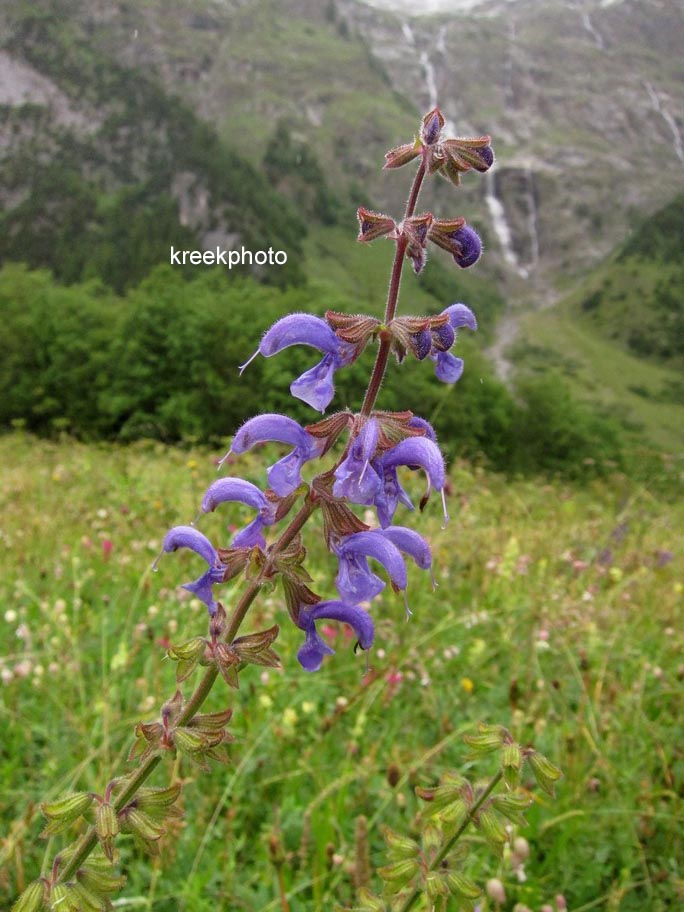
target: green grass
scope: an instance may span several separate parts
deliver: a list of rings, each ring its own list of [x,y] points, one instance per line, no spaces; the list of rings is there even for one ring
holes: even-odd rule
[[[519,340],[514,348],[516,363],[526,371],[547,371],[550,363],[557,367],[575,395],[596,405],[622,422],[634,438],[647,441],[658,449],[680,454],[684,443],[684,402],[675,394],[681,385],[681,370],[636,357],[598,331],[589,320],[580,318],[571,298],[554,309],[527,315],[521,321]]]
[[[147,860],[124,838],[120,844],[127,881],[122,908],[161,910],[277,910],[283,908],[267,841],[274,834],[284,850],[283,881],[291,912],[353,904],[354,819],[368,816],[373,865],[383,865],[381,823],[409,833],[417,806],[412,786],[432,784],[444,770],[467,767],[472,775],[492,772],[487,757],[474,769],[460,737],[479,720],[503,723],[524,743],[532,742],[565,770],[555,801],[537,796],[525,834],[532,845],[524,884],[476,841],[471,866],[479,881],[496,873],[506,881],[509,911],[517,901],[536,909],[562,892],[571,910],[664,910],[678,908],[684,898],[681,719],[684,712],[681,608],[684,568],[681,552],[665,564],[684,532],[683,505],[663,502],[621,478],[582,489],[538,480],[510,481],[461,464],[452,467],[451,524],[442,532],[436,501],[419,517],[401,513],[396,520],[419,527],[432,543],[439,589],[433,594],[425,577],[413,567],[408,590],[414,617],[406,624],[401,597],[385,592],[372,608],[378,630],[369,676],[363,677],[364,661],[341,630],[334,639],[337,652],[316,675],[304,674],[295,660],[302,634],[290,624],[277,590],[254,604],[245,631],[279,622],[283,672],[246,669],[238,693],[217,685],[208,702],[212,709],[234,706],[232,764],[206,774],[166,759],[152,781],[163,785],[172,774],[182,776],[184,820],[174,824],[158,860]],[[157,708],[175,689],[173,665],[164,657],[166,644],[204,631],[204,609],[177,587],[197,573],[197,561],[185,553],[165,556],[156,575],[148,569],[168,528],[193,517],[203,490],[215,476],[214,454],[144,444],[123,448],[47,442],[16,434],[0,438],[2,520],[0,560],[2,671],[0,722],[0,906],[7,907],[18,886],[32,880],[60,845],[41,841],[38,803],[71,788],[101,790],[112,775],[123,772],[135,722],[156,717]],[[334,571],[315,518],[304,533],[316,589],[332,597]],[[248,516],[237,509],[203,519],[202,528],[220,542],[227,522],[243,524]],[[234,470],[263,482],[262,466],[242,457]],[[229,585],[222,595],[229,609],[239,587]],[[392,765],[401,776],[393,788],[387,778]]]

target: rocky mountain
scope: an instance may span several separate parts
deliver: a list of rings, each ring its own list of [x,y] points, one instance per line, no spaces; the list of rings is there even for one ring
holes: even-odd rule
[[[120,204],[120,194],[135,184],[144,199],[142,225],[169,223],[163,243],[180,227],[208,243],[224,238],[265,235],[295,250],[304,229],[290,230],[300,217],[308,224],[339,220],[351,226],[357,200],[400,211],[407,185],[403,173],[377,173],[385,149],[412,136],[420,112],[439,102],[457,134],[491,133],[497,154],[496,166],[484,180],[468,174],[459,196],[436,180],[424,203],[442,214],[463,214],[482,231],[490,249],[479,269],[503,281],[519,301],[562,284],[604,256],[625,236],[637,213],[649,213],[670,200],[684,185],[684,66],[681,62],[684,6],[679,0],[547,0],[466,0],[408,5],[399,0],[142,0],[134,3],[105,0],[7,0],[0,15],[0,100],[4,117],[2,174],[5,230],[22,241],[9,246],[12,258],[36,228],[50,222],[50,208],[36,200],[36,187],[59,161],[80,193],[85,180],[89,224],[102,225],[103,213]],[[292,152],[287,173],[272,167],[265,182],[263,162],[286,134]],[[308,199],[298,169],[304,159],[320,190]],[[58,170],[43,192],[65,187],[64,172]],[[62,206],[59,224],[78,222],[80,215]],[[109,227],[110,245],[123,234]],[[298,216],[282,195],[299,207]]]

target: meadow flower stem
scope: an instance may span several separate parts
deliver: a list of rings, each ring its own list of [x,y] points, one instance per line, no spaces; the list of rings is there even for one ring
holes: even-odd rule
[[[373,408],[383,380],[387,365],[390,349],[390,339],[381,334],[379,347],[373,370],[363,402],[361,413],[365,416],[369,416]],[[408,240],[403,234],[397,242],[384,316],[384,324],[389,323],[395,316],[400,287],[401,277]],[[408,199],[404,219],[409,218],[414,214],[419,194],[426,172],[425,160],[421,160],[421,164],[416,172]]]
[[[432,861],[427,873],[437,870],[471,823],[479,810],[503,778],[503,774],[500,769],[493,777],[477,800],[472,806],[465,818],[454,834],[442,847]],[[408,912],[422,893],[421,888],[416,888],[408,897],[400,908],[398,912]]]
[[[211,666],[206,671],[196,689],[185,704],[176,724],[181,726],[187,723],[200,709],[210,692],[219,674],[217,666]],[[161,761],[161,755],[155,755],[143,762],[127,783],[125,789],[117,796],[114,806],[117,812],[121,811],[133,798]],[[261,577],[251,583],[237,603],[230,617],[225,634],[226,641],[230,643],[235,637],[252,603],[257,596],[263,584]],[[264,570],[268,571],[276,555],[290,544],[315,510],[316,504],[308,498],[273,547],[270,559]],[[58,882],[65,882],[74,876],[76,872],[97,845],[98,839],[94,827],[90,827],[83,836],[77,848],[65,866],[59,871]]]

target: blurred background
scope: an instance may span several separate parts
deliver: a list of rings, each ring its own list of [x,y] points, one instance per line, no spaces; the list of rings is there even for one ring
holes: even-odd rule
[[[432,513],[424,525],[454,609],[447,612],[416,576],[412,625],[389,623],[402,613],[388,596],[373,680],[365,681],[341,633],[329,633],[339,653],[301,692],[297,630],[282,634],[283,675],[272,673],[246,713],[236,708],[237,768],[188,793],[186,818],[164,860],[152,863],[126,848],[127,907],[278,909],[284,889],[293,912],[354,900],[354,815],[408,829],[416,806],[411,788],[464,761],[457,737],[477,718],[502,723],[546,751],[567,773],[557,803],[541,802],[531,812],[529,873],[475,862],[480,878],[496,870],[507,884],[507,904],[537,909],[563,891],[572,910],[679,909],[682,899],[684,756],[676,735],[684,712],[681,542],[684,460],[684,3],[677,0],[129,0],[5,0],[0,7],[0,410],[3,522],[0,528],[0,582],[7,647],[0,659],[2,687],[0,888],[8,898],[41,867],[37,802],[68,787],[98,789],[128,751],[131,727],[172,685],[163,649],[199,628],[202,610],[177,588],[193,562],[170,558],[153,579],[146,570],[168,527],[189,520],[238,424],[259,411],[283,411],[306,423],[314,413],[288,394],[290,380],[312,363],[310,349],[254,361],[241,381],[237,373],[266,327],[290,310],[382,313],[393,252],[391,243],[356,244],[358,204],[401,217],[414,166],[383,173],[384,151],[412,139],[424,113],[438,103],[455,136],[491,135],[497,159],[487,175],[467,173],[458,189],[435,177],[418,205],[442,218],[464,216],[484,237],[485,254],[465,272],[435,248],[421,277],[405,270],[399,311],[428,314],[461,300],[477,314],[479,332],[462,331],[455,350],[467,363],[456,387],[440,385],[426,364],[394,366],[381,393],[380,408],[413,410],[433,422],[452,465],[453,523],[446,535]],[[233,269],[169,264],[170,249],[240,249],[286,251],[288,265]],[[335,407],[357,407],[372,364],[371,350],[338,377]],[[261,606],[254,623],[285,623],[276,597]],[[286,865],[276,873],[266,845],[274,832],[284,849]],[[263,462],[248,459],[235,470],[263,485]],[[318,542],[310,558],[326,579],[329,557]],[[377,826],[372,835],[373,863],[384,863]],[[206,522],[225,537],[225,517]],[[236,507],[232,529],[248,521]]]
[[[458,190],[434,179],[421,203],[441,217],[462,215],[484,235],[487,256],[466,274],[435,252],[429,271],[405,280],[403,306],[407,311],[435,312],[460,299],[476,312],[482,330],[465,345],[471,362],[456,396],[417,371],[410,373],[412,405],[436,414],[445,445],[507,470],[572,468],[588,457],[582,438],[592,437],[596,471],[638,446],[659,451],[681,451],[684,434],[682,275],[683,93],[679,48],[684,30],[684,5],[653,0],[539,2],[490,0],[415,4],[329,0],[95,3],[10,1],[3,4],[0,60],[2,116],[0,287],[6,333],[0,376],[0,423],[46,434],[64,431],[83,438],[178,440],[226,435],[261,402],[278,407],[283,390],[269,364],[254,364],[248,389],[235,390],[236,366],[253,350],[259,330],[289,308],[382,310],[391,245],[356,249],[355,208],[361,203],[400,216],[409,180],[408,170],[381,173],[384,151],[414,136],[422,113],[438,103],[456,135],[491,134],[498,160],[487,176],[468,174]],[[167,266],[170,248],[284,249],[288,266],[236,270]],[[341,397],[353,405],[350,391],[367,372],[366,362]]]

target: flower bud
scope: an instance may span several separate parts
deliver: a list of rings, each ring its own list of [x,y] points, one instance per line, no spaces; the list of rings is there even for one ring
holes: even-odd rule
[[[109,802],[104,802],[97,807],[95,815],[95,830],[104,852],[108,859],[112,860],[113,856],[113,841],[115,836],[120,832],[119,821],[114,807]]]
[[[405,859],[393,863],[378,869],[377,873],[383,880],[389,882],[393,890],[397,891],[408,884],[419,871],[419,863],[414,859]]]
[[[521,861],[525,861],[529,857],[530,849],[528,841],[523,836],[519,836],[514,839],[513,848],[516,855]]]
[[[499,904],[504,904],[506,901],[506,895],[503,883],[499,878],[490,878],[486,884],[486,892],[489,898]]]
[[[560,779],[562,775],[561,771],[545,757],[536,751],[532,751],[527,757],[539,787],[553,798],[554,792],[554,783]]]
[[[454,895],[468,901],[476,900],[481,894],[480,888],[469,878],[461,874],[454,871],[448,871],[445,876],[445,882],[450,892]]]
[[[17,901],[12,908],[12,912],[39,912],[43,907],[43,903],[45,896],[45,882],[41,879],[33,882],[24,890]]]
[[[79,792],[53,802],[40,804],[41,813],[49,820],[41,835],[48,836],[54,835],[68,828],[69,824],[86,812],[94,801],[93,795],[87,792]]]

